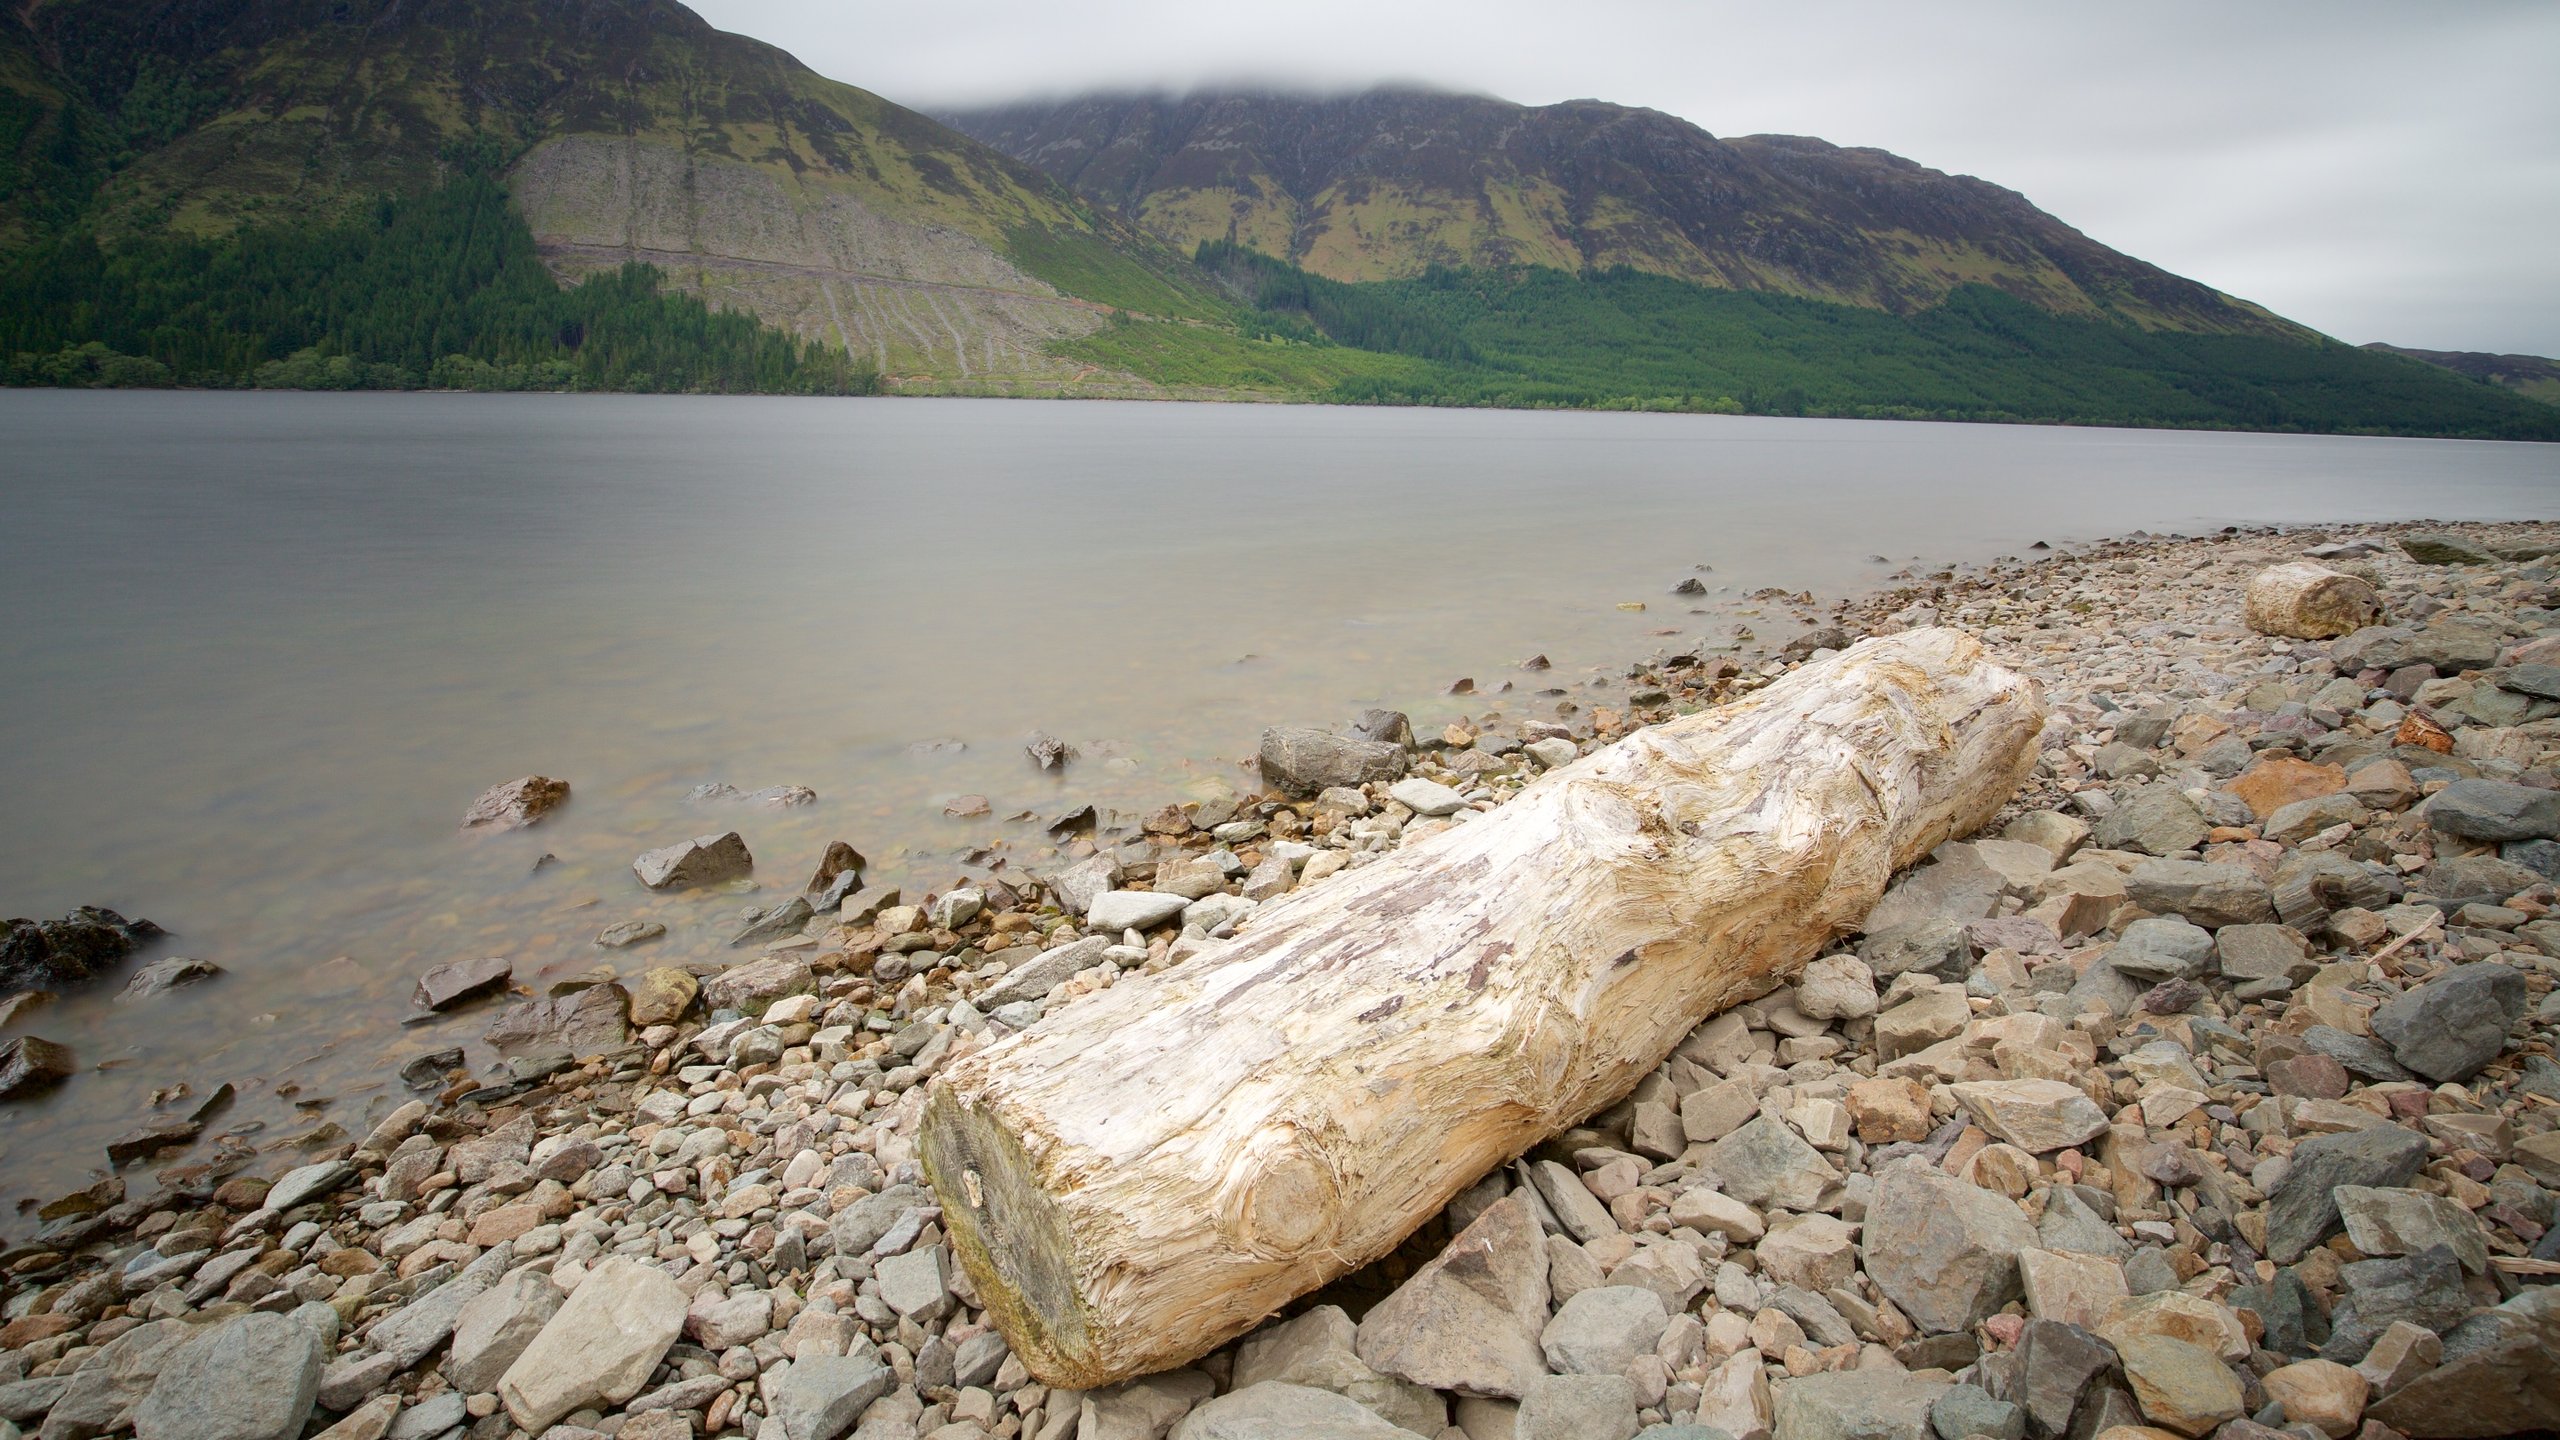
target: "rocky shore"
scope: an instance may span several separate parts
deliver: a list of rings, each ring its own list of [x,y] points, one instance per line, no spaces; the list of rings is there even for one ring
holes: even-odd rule
[[[1966,1440],[2382,1440],[2560,1429],[2560,997],[2560,563],[2560,525],[2486,525],[2144,538],[1929,574],[1840,608],[1774,655],[1656,654],[1597,697],[1524,677],[1490,717],[1417,737],[1401,715],[1264,737],[1265,794],[1168,806],[1119,832],[1066,825],[1040,876],[913,895],[863,884],[849,849],[741,931],[747,960],[717,972],[604,970],[531,997],[487,998],[502,974],[431,976],[422,1004],[484,1003],[503,1074],[428,1067],[356,1143],[185,1174],[148,1197],[113,1179],[44,1207],[44,1233],[0,1255],[0,1440],[248,1440],[753,1435],[765,1440],[1221,1440],[1418,1435],[1443,1440]],[[1793,983],[1706,1021],[1622,1102],[1476,1183],[1396,1254],[1191,1366],[1089,1394],[1046,1388],[1012,1355],[949,1252],[913,1139],[935,1073],[1129,972],[1162,970],[1252,923],[1256,905],[1495,808],[1542,773],[1645,723],[1747,691],[1861,635],[1957,625],[2042,684],[2054,713],[2033,779],[1989,832],[1942,847]],[[2252,577],[2309,557],[2371,590],[2315,579],[2324,613],[2380,621],[2333,637],[2267,635],[2242,621]],[[728,836],[644,857],[652,885],[730,873]]]

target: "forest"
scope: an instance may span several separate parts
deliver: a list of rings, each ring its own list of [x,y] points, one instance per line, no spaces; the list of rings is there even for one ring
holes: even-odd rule
[[[14,256],[0,272],[0,378],[10,385],[725,392],[847,395],[877,393],[878,375],[838,352],[667,289],[656,268],[632,263],[564,288],[540,261],[531,233],[485,165],[469,164],[443,186],[419,195],[381,199],[337,225],[259,227],[221,243],[160,232],[102,248],[86,231],[67,230]]]

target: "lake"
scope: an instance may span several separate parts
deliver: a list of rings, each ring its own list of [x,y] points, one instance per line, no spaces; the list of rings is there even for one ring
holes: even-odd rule
[[[1382,703],[1429,723],[1552,699],[1446,695],[1459,676],[1492,690],[1537,652],[1555,663],[1538,687],[1605,677],[1659,648],[1786,638],[1799,624],[1747,597],[1766,585],[1833,597],[1878,584],[1906,561],[1960,562],[2122,533],[2278,522],[2560,517],[2560,446],[1720,417],[1022,401],[53,392],[0,392],[0,794],[0,913],[49,918],[86,903],[156,920],[177,937],[155,951],[216,961],[224,977],[147,1003],[113,1004],[117,981],[42,1008],[13,1026],[71,1045],[85,1071],[47,1098],[0,1106],[0,1206],[102,1175],[104,1141],[149,1119],[153,1090],[237,1084],[242,1099],[214,1125],[280,1150],[332,1122],[351,1137],[404,1095],[392,1073],[410,1056],[477,1039],[486,1011],[403,1029],[416,974],[446,960],[508,955],[521,982],[724,958],[742,906],[794,893],[830,838],[855,844],[878,878],[941,889],[962,875],[1040,867],[1044,819],[1088,802],[1129,812],[1253,782],[1249,763],[1264,724],[1335,724]],[[649,894],[628,870],[639,850],[733,827],[756,853],[761,893]],[[573,802],[532,831],[459,835],[463,808],[488,785],[531,772],[569,780]],[[818,802],[783,812],[687,800],[704,783],[814,788]],[[595,949],[596,931],[631,918],[665,922],[667,938],[627,952]],[[1021,744],[1036,729],[1079,747],[1062,776],[1036,771]],[[986,796],[985,817],[945,816],[958,795]],[[1695,574],[1708,596],[1667,593]]]

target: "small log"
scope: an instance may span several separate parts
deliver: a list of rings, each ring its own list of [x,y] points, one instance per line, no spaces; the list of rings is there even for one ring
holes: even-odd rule
[[[2279,565],[2260,571],[2249,580],[2244,593],[2244,619],[2250,628],[2264,634],[2303,639],[2335,638],[2376,623],[2383,612],[2379,596],[2368,581],[2306,561]]]
[[[1988,662],[1972,637],[1936,628],[1867,641],[1736,703],[1646,729],[1543,778],[1503,808],[1261,909],[1245,935],[1156,976],[1132,976],[949,1068],[931,1086],[918,1145],[960,1261],[1016,1354],[1046,1384],[1087,1390],[1188,1361],[1245,1332],[1294,1298],[1383,1255],[1482,1173],[1621,1098],[1708,1014],[1766,990],[1865,917],[1894,871],[1988,822],[2029,771],[2045,710],[2034,683]]]

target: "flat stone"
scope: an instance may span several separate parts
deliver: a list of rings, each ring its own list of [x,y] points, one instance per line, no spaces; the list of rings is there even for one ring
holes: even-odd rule
[[[2277,1368],[2260,1378],[2269,1398],[2282,1406],[2288,1424],[2311,1424],[2332,1440],[2342,1440],[2358,1431],[2367,1395],[2367,1382],[2354,1370],[2333,1362],[2315,1359]]]
[[[757,911],[728,941],[729,948],[743,948],[768,942],[783,940],[801,933],[816,912],[804,897],[794,896]]]
[[[446,1373],[463,1393],[493,1393],[502,1377],[563,1304],[565,1299],[546,1274],[518,1270],[462,1305],[455,1316]]]
[[[2486,1273],[2489,1256],[2486,1232],[2472,1213],[2450,1200],[2413,1189],[2341,1186],[2334,1192],[2347,1236],[2367,1256],[2408,1255],[2438,1244],[2448,1247],[2469,1273]]]
[[[2421,812],[2432,829],[2464,839],[2491,842],[2560,838],[2560,792],[2498,780],[2467,778],[2455,780],[2425,802]]]
[[[1174,919],[1181,914],[1189,902],[1178,894],[1116,890],[1097,896],[1087,914],[1087,927],[1108,936],[1116,936],[1125,930],[1147,931]]]
[[[1944,986],[1917,994],[1880,1013],[1875,1020],[1874,1041],[1879,1061],[1888,1061],[1916,1053],[1960,1033],[1972,1016],[1963,991],[1953,987]]]
[[[726,967],[700,983],[700,996],[706,1009],[735,1011],[743,1015],[759,1016],[778,1000],[794,995],[812,993],[818,985],[812,962],[787,955],[771,955]]]
[[[263,1207],[280,1213],[289,1211],[329,1193],[353,1181],[357,1173],[352,1165],[344,1161],[325,1161],[292,1169],[277,1180],[267,1193]]]
[[[2023,1291],[2032,1315],[2094,1331],[2129,1294],[2121,1266],[2112,1259],[2031,1248],[2020,1251],[2018,1257]]]
[[[896,1377],[890,1368],[871,1355],[847,1356],[805,1354],[793,1362],[789,1373],[780,1384],[767,1390],[769,1415],[780,1423],[785,1440],[836,1440],[850,1430],[863,1411],[896,1385]]]
[[[2348,775],[2342,766],[2309,762],[2289,755],[2276,754],[2260,757],[2225,787],[2247,804],[2255,817],[2262,822],[2289,805],[2338,793],[2347,788]]]
[[[1542,1331],[1540,1344],[1549,1370],[1561,1374],[1618,1374],[1636,1355],[1650,1353],[1670,1318],[1660,1296],[1650,1290],[1620,1284],[1585,1290],[1568,1299]]]
[[[466,810],[461,829],[511,830],[532,826],[570,798],[571,788],[567,782],[534,774],[496,785],[480,794]]]
[[[1378,1372],[1356,1355],[1357,1328],[1342,1308],[1325,1304],[1288,1319],[1269,1323],[1237,1345],[1231,1388],[1239,1392],[1269,1381],[1310,1387],[1342,1395],[1401,1428],[1435,1437],[1448,1422],[1447,1405],[1435,1391]]]
[[[2368,1418],[2405,1434],[2466,1440],[2560,1429],[2560,1369],[2550,1358],[2560,1352],[2560,1286],[2531,1286],[2515,1297],[2462,1323],[2445,1340],[2445,1362],[2438,1368],[2413,1379],[2368,1408]]]
[[[1636,1434],[1639,1421],[1634,1386],[1620,1375],[1581,1374],[1542,1377],[1532,1382],[1522,1399],[1513,1430],[1514,1440],[1627,1440]]]
[[[2202,976],[2215,950],[2215,934],[2179,918],[2162,916],[2141,918],[2127,925],[2105,958],[2118,970],[2147,982]]]
[[[2212,1353],[2181,1341],[2157,1336],[2131,1336],[2116,1347],[2123,1372],[2145,1417],[2164,1428],[2186,1436],[2201,1437],[2245,1413],[2243,1388],[2238,1378]]]
[[[1585,1243],[1621,1233],[1605,1207],[1572,1169],[1549,1160],[1530,1165],[1531,1180],[1550,1212],[1576,1241]]]
[[[946,1253],[939,1245],[915,1250],[881,1260],[876,1270],[881,1298],[900,1315],[926,1324],[941,1318],[953,1304]]]
[[[375,1323],[366,1340],[375,1351],[394,1361],[395,1373],[411,1368],[443,1346],[452,1333],[464,1309],[500,1281],[514,1261],[511,1245],[498,1245],[478,1257],[449,1278]]]
[[[1783,1380],[1774,1387],[1775,1433],[1787,1440],[1934,1440],[1931,1418],[1934,1407],[1949,1388],[1947,1382],[1888,1370],[1853,1370]]]
[[[2058,1080],[2029,1079],[2025,1080],[1963,1082],[1951,1087],[1957,1099],[1989,1133],[2034,1155],[2078,1145],[2108,1130],[2108,1117],[2075,1086]]]
[[[583,1058],[621,1050],[629,1041],[629,995],[620,984],[605,983],[558,995],[523,1001],[499,1011],[482,1034],[485,1041],[502,1056],[527,1060]]]
[[[1171,1440],[1410,1440],[1412,1432],[1400,1428],[1355,1402],[1324,1389],[1267,1380],[1201,1403],[1171,1428]]]
[[[1824,1190],[1839,1179],[1839,1174],[1812,1145],[1781,1121],[1762,1114],[1712,1145],[1704,1167],[1725,1194],[1752,1206],[1805,1210],[1815,1208]]]
[[[633,862],[633,870],[645,887],[660,891],[715,885],[751,874],[754,859],[738,831],[697,836],[688,841],[646,852]]]
[[[981,1009],[990,1012],[1006,1004],[1041,1000],[1074,975],[1104,962],[1106,951],[1117,942],[1115,934],[1091,936],[1043,951],[1005,975],[972,1002]]]
[[[1337,736],[1321,730],[1292,727],[1274,727],[1263,731],[1258,759],[1265,781],[1293,798],[1309,798],[1331,787],[1357,788],[1364,784],[1390,782],[1405,776],[1408,764],[1407,752],[1399,744]]]
[[[596,944],[608,950],[625,950],[646,940],[654,940],[667,933],[667,927],[654,920],[623,920],[607,926],[596,932]]]
[[[637,1394],[682,1330],[689,1297],[666,1272],[622,1257],[608,1257],[591,1266],[580,1285],[501,1379],[497,1392],[516,1425],[537,1433],[582,1406],[619,1404]]]
[[[116,997],[117,1003],[132,1003],[215,978],[225,973],[223,967],[212,962],[194,958],[173,956],[154,960],[136,972]]]
[[[2497,564],[2497,556],[2456,536],[2439,532],[2419,532],[2400,537],[2396,543],[2410,558],[2423,564],[2443,566],[2455,565],[2468,566]]]
[[[387,1440],[433,1440],[449,1431],[457,1430],[469,1420],[466,1396],[458,1391],[448,1391],[433,1398],[420,1401],[399,1413],[387,1434]]]
[[[502,956],[449,963],[432,968],[420,977],[413,995],[413,1004],[426,1011],[441,1011],[475,997],[503,988],[512,975],[512,962]]]
[[[213,1324],[168,1354],[148,1393],[133,1408],[132,1420],[138,1440],[296,1440],[311,1413],[327,1351],[327,1337],[298,1317],[255,1311]]]
[[[2096,1331],[2113,1344],[2138,1336],[2154,1336],[2180,1340],[2208,1351],[2227,1361],[2245,1360],[2252,1348],[2246,1329],[2237,1314],[2227,1306],[2176,1289],[2131,1296],[2116,1303]]]
[[[2209,930],[2232,924],[2271,923],[2277,919],[2269,886],[2246,867],[2234,864],[2158,858],[2140,862],[2125,876],[2128,900],[2156,914],[2175,914]]]
[[[1878,1174],[1875,1193],[1868,1206],[1861,1246],[1866,1270],[1880,1288],[1925,1333],[1967,1330],[2022,1294],[2016,1256],[2037,1243],[2036,1232],[2016,1206],[2001,1197],[1947,1175],[1919,1158],[1892,1162]]]
[[[2104,817],[2095,828],[2092,841],[2101,848],[2164,857],[2195,849],[2205,842],[2210,827],[2194,804],[2178,791],[2164,785],[2146,787]]]
[[[2335,1192],[2342,1186],[2402,1188],[2415,1176],[2428,1155],[2425,1138],[2397,1126],[2385,1125],[2377,1128],[2312,1137],[2295,1146],[2288,1169],[2269,1197],[2266,1230],[2269,1256],[2279,1264],[2293,1264],[2310,1248],[2336,1233],[2341,1224]]]
[[[1517,1399],[1531,1380],[1547,1372],[1539,1338],[1548,1321],[1548,1269],[1543,1235],[1528,1195],[1516,1192],[1488,1207],[1437,1256],[1375,1307],[1359,1323],[1355,1346],[1357,1357],[1375,1370],[1430,1388]]]
[[[1161,1373],[1085,1394],[1075,1434],[1078,1440],[1149,1440],[1166,1435],[1176,1422],[1215,1393],[1215,1382],[1199,1370],[1185,1369]]]
[[[2456,966],[2436,978],[2401,993],[2375,1011],[2370,1022],[2375,1035],[2391,1046],[2393,1057],[2410,1070],[2439,1082],[2465,1081],[2497,1057],[2506,1046],[2511,1028],[2524,1017],[2528,998],[2523,974],[2508,965],[2487,961]]]
[[[1437,782],[1417,777],[1396,781],[1388,790],[1389,798],[1425,818],[1437,818],[1453,814],[1466,807],[1466,802],[1459,792]]]
[[[1932,1429],[1939,1440],[1965,1440],[1976,1435],[1992,1440],[2024,1440],[2026,1429],[2025,1411],[2013,1403],[1996,1399],[1978,1385],[1962,1383],[1949,1386],[1932,1405],[1930,1416]]]

